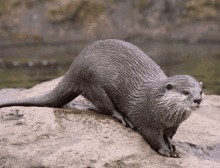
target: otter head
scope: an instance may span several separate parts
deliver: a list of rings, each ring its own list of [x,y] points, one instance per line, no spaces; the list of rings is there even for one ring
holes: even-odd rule
[[[191,76],[187,75],[174,75],[176,76],[169,77],[167,78],[163,87],[163,91],[164,93],[162,97],[159,100],[163,102],[163,106],[164,110],[162,115],[161,116],[161,121],[162,119],[164,124],[165,122],[167,126],[177,125],[181,123],[183,121],[188,118],[192,111],[199,107],[201,103],[203,98],[202,83],[197,81],[196,79]]]

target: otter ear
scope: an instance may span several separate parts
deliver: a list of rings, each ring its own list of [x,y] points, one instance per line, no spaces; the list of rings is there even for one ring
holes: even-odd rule
[[[200,82],[200,86],[203,86],[203,82]]]
[[[166,89],[169,90],[173,89],[173,85],[169,83],[165,85]]]

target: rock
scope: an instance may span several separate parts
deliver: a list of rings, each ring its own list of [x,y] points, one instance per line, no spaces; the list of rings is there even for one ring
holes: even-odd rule
[[[116,167],[149,168],[162,167],[160,168],[175,167],[185,167],[189,168],[200,167],[209,167],[216,168],[220,167],[220,102],[220,96],[206,95],[201,108],[196,111],[184,122],[180,126],[174,138],[177,148],[182,154],[182,158],[168,158],[159,155],[149,147],[149,146],[138,133],[124,126],[109,116],[102,115],[86,110],[39,107],[18,107],[18,106],[2,108],[0,110],[0,167],[66,167],[87,168],[91,167],[100,168],[104,167],[111,168]],[[40,84],[30,89],[24,90],[14,94],[14,96],[30,96],[40,94],[53,88],[62,78],[58,78],[54,80]],[[66,106],[66,108],[84,107],[84,109],[90,108],[93,106],[81,96],[80,96]],[[1,98],[8,95],[9,91],[2,90],[0,91]],[[3,92],[8,94],[1,94]]]
[[[0,11],[0,47],[5,48],[5,46],[12,47],[22,43],[28,45],[33,44],[37,45],[40,44],[44,45],[46,44],[68,42],[72,40],[77,41],[92,41],[100,39],[113,38],[128,39],[137,38],[142,41],[146,39],[150,39],[158,41],[181,41],[190,43],[201,42],[220,42],[219,32],[220,28],[219,19],[219,5],[217,1],[191,0],[162,0],[116,1],[111,0],[107,1],[102,0],[96,1],[86,1],[76,0],[72,1],[68,0],[38,1],[29,2],[21,1],[14,2],[14,1],[3,2]]]

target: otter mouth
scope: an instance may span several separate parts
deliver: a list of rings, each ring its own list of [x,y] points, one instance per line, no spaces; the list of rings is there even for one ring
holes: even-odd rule
[[[191,105],[190,110],[193,111],[197,109],[200,108],[200,105],[198,104],[192,106]]]

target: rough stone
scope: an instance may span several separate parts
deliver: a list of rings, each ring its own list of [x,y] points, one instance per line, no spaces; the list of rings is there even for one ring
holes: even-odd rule
[[[170,158],[161,156],[151,149],[149,146],[138,133],[124,126],[109,116],[101,115],[87,110],[71,109],[65,109],[68,108],[92,107],[89,102],[80,96],[63,108],[33,107],[18,107],[18,106],[2,108],[0,110],[0,167],[66,167],[87,168],[92,167],[99,168],[106,167],[111,168],[116,167],[125,168],[129,167],[136,168],[151,168],[159,167],[163,168],[172,167],[182,167],[193,168],[197,167],[204,168],[209,167],[216,168],[220,167],[220,103],[220,97],[213,95],[207,95],[200,108],[191,115],[186,121],[182,123],[174,137],[177,148],[182,154],[182,158]],[[21,96],[30,96],[43,93],[54,88],[61,78],[58,78],[54,80],[40,84],[30,89],[19,91],[13,95]],[[0,98],[7,97],[13,90],[0,90]]]

